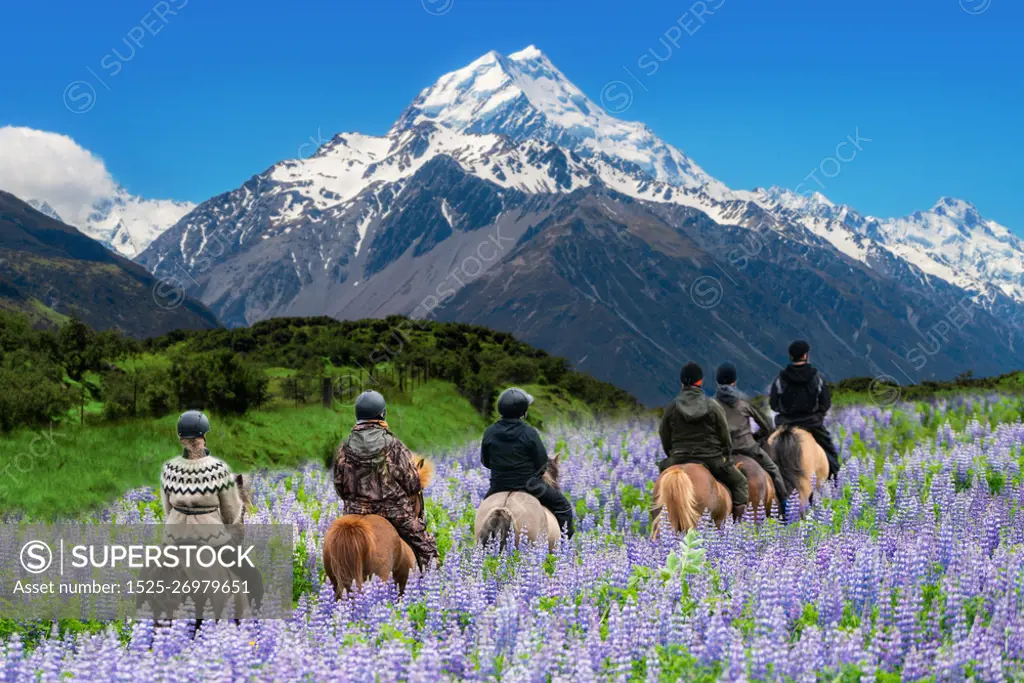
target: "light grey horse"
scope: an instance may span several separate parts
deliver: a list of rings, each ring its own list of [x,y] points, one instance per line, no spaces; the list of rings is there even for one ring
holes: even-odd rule
[[[532,495],[524,491],[496,493],[486,498],[477,510],[475,522],[475,535],[478,543],[484,544],[496,538],[504,550],[509,532],[514,533],[516,543],[523,534],[533,543],[546,538],[550,549],[555,550],[562,534],[555,516]],[[548,461],[548,467],[543,478],[551,485],[557,487],[560,455]]]

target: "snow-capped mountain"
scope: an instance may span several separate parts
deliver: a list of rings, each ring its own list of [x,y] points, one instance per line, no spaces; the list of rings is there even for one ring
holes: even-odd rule
[[[112,196],[95,202],[86,223],[74,226],[87,235],[103,243],[117,252],[129,258],[134,258],[139,255],[161,234],[195,208],[195,203],[181,201],[145,199],[131,194],[122,188],[118,188]]]
[[[151,200],[132,195],[119,186],[111,196],[94,201],[85,221],[67,222],[45,199],[35,198],[29,199],[27,203],[47,216],[74,226],[86,235],[102,243],[112,250],[130,259],[137,257],[159,236],[196,207],[195,203],[170,200]]]
[[[706,173],[679,150],[661,140],[646,125],[616,119],[591,100],[562,74],[539,49],[532,45],[507,57],[492,51],[465,67],[442,76],[434,85],[422,91],[394,125],[392,133],[408,130],[423,122],[437,123],[453,130],[471,133],[500,133],[514,140],[541,139],[550,141],[585,157],[604,157],[612,163],[619,162],[638,167],[653,178],[681,187],[700,188],[717,199],[728,198],[728,188]]]
[[[850,206],[835,204],[819,193],[807,197],[781,187],[754,190],[752,198],[766,208],[795,213],[796,220],[816,234],[830,241],[836,248],[853,257],[864,261],[871,250],[883,249],[913,265],[929,276],[935,277],[971,292],[978,292],[992,286],[1017,303],[1024,303],[1024,242],[995,221],[984,219],[973,205],[963,200],[943,197],[928,211],[918,211],[906,217],[882,218],[862,215]]]
[[[942,261],[943,245],[953,240],[951,206],[913,229],[862,216],[819,195],[803,197],[785,190],[731,191],[643,125],[614,119],[575,87],[538,49],[531,47],[506,57],[493,52],[443,77],[419,95],[384,136],[339,133],[311,157],[280,162],[231,191],[202,203],[155,240],[136,260],[159,276],[176,280],[229,325],[244,325],[273,316],[320,315],[354,318],[407,314],[479,323],[507,330],[562,356],[588,359],[596,374],[653,403],[676,389],[672,377],[686,357],[719,363],[725,353],[753,382],[767,379],[793,336],[824,342],[816,357],[833,377],[886,372],[931,334],[930,327],[969,293],[990,287],[979,270],[968,271],[975,237],[966,235],[956,264]],[[928,346],[927,376],[971,368],[980,373],[1024,363],[1024,310],[1007,294],[989,302],[959,334],[974,351],[949,343]],[[1010,245],[1008,236],[978,218],[990,239]],[[720,295],[709,306],[703,301],[708,285]],[[956,221],[973,221],[963,209]]]
[[[30,206],[47,216],[61,222],[64,222],[58,213],[47,202],[36,199],[31,199],[27,201]]]

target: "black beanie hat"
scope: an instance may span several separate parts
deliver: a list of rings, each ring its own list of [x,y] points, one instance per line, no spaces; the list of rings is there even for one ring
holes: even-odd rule
[[[803,340],[796,340],[790,344],[788,351],[791,360],[797,361],[804,357],[809,352],[810,348],[809,343]]]
[[[717,384],[722,385],[732,384],[737,381],[737,371],[735,366],[730,363],[723,363],[717,368],[716,377]]]
[[[682,384],[687,387],[697,385],[695,384],[703,379],[703,372],[701,367],[697,363],[690,362],[683,366],[680,376]]]

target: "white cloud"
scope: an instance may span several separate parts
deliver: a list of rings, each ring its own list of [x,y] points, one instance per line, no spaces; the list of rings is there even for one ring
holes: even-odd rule
[[[41,199],[49,203],[66,222],[84,226],[95,200],[112,197],[118,186],[101,159],[66,135],[23,127],[5,126],[0,128],[0,188],[13,194],[24,200]]]

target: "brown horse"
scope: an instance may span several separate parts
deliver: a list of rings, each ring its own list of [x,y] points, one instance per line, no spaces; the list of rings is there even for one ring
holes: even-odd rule
[[[659,477],[654,486],[654,509],[652,513],[652,536],[657,537],[660,526],[656,521],[663,506],[667,511],[669,521],[674,531],[683,532],[695,527],[706,509],[717,526],[721,527],[732,510],[732,498],[728,488],[712,476],[709,470],[698,462],[668,467]],[[759,509],[768,512],[776,499],[774,485],[767,473],[754,459],[744,455],[735,455],[736,465],[748,479],[749,500],[755,511]]]
[[[509,533],[514,530],[516,543],[521,534],[525,534],[530,541],[547,539],[550,550],[556,549],[561,536],[559,524],[553,514],[532,495],[523,491],[496,493],[486,498],[477,509],[474,528],[476,540],[480,544],[485,544],[495,539],[499,541],[499,547],[504,551]],[[553,487],[558,485],[560,455],[548,461],[548,466],[544,476],[545,481]]]
[[[385,581],[392,575],[400,591],[404,591],[410,572],[416,565],[415,555],[409,545],[400,537],[392,524],[382,516],[349,514],[338,518],[328,529],[323,546],[323,560],[326,574],[335,590],[336,596],[340,597],[342,591],[351,590],[353,585],[359,586],[374,575]],[[433,464],[420,456],[414,456],[422,487],[427,488],[434,471]],[[414,497],[417,515],[421,513],[423,503],[422,494]]]
[[[815,489],[820,489],[825,485],[829,470],[828,461],[824,451],[809,432],[791,425],[786,425],[775,430],[768,439],[767,444],[770,454],[778,465],[783,479],[787,486],[798,491],[802,512],[812,500]]]
[[[757,519],[759,510],[765,517],[772,509],[772,505],[776,503],[777,497],[774,484],[771,478],[761,465],[751,457],[739,454],[734,455],[737,468],[741,470],[748,480],[748,490],[749,504],[753,509],[755,519]]]

